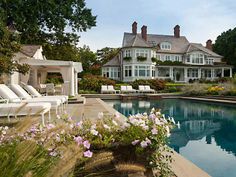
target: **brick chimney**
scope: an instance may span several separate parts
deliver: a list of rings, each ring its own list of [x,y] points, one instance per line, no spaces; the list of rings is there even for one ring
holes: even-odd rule
[[[147,26],[143,25],[141,29],[141,35],[144,40],[147,41]]]
[[[210,40],[207,40],[206,44],[206,48],[212,51],[212,40],[208,39]]]
[[[174,35],[177,39],[178,38],[180,37],[180,26],[178,25],[177,24],[174,28]]]
[[[137,22],[135,22],[137,21],[133,22],[132,27],[132,33],[136,35],[137,33]]]

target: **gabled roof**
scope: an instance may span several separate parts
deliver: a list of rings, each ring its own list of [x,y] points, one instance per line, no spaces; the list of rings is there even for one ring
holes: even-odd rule
[[[157,52],[172,53],[185,53],[189,45],[189,43],[186,37],[182,36],[178,38],[175,37],[170,35],[161,35],[151,34],[147,34],[147,40],[146,42],[143,38],[142,40],[141,34],[136,34],[136,35],[132,33],[124,33],[123,43],[122,47],[151,47],[151,48],[155,47],[158,49],[158,46],[163,42],[167,42],[171,43],[171,50],[166,51],[164,50],[157,50],[159,51]]]
[[[37,50],[41,48],[41,45],[22,45],[21,50],[20,48],[20,52],[21,52],[29,57],[33,57],[35,54]]]
[[[148,43],[144,40],[142,38],[140,34],[135,35],[131,33],[124,33],[123,44],[122,46],[125,47],[150,47]]]
[[[222,58],[223,56],[220,55],[204,47],[202,44],[198,43],[190,43],[190,45],[187,51],[187,52],[198,51],[196,50],[200,51],[199,50],[204,52],[211,56],[216,57]]]
[[[105,64],[104,63],[103,67],[114,66],[120,66],[119,58],[118,57],[118,53],[115,57]]]

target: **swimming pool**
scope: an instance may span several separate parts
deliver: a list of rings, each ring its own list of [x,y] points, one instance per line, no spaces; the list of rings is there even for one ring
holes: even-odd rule
[[[128,116],[132,114],[148,112],[153,108],[160,108],[166,116],[173,116],[175,120],[180,122],[180,129],[174,129],[170,138],[170,146],[183,156],[201,168],[213,177],[236,177],[236,106],[227,104],[223,104],[208,102],[202,102],[178,99],[161,99],[163,100],[140,101],[130,101],[122,102],[118,100],[110,101],[105,101],[115,109],[126,116]]]

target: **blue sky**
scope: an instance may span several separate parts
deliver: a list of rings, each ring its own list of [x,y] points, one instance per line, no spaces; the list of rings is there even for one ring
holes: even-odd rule
[[[139,32],[142,25],[147,25],[148,29],[148,33],[157,34],[173,34],[173,27],[177,24],[179,24],[181,28],[181,35],[185,35],[190,42],[196,42],[204,44],[209,39],[215,40],[217,36],[228,29],[236,27],[236,0],[86,0],[87,7],[92,9],[93,14],[97,16],[97,26],[85,32],[78,34],[81,36],[79,46],[87,45],[94,51],[95,51],[104,47],[121,47],[123,35],[124,32],[131,32],[131,24],[137,20]]]

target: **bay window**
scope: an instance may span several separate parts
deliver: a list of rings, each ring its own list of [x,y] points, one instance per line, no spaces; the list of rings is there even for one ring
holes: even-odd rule
[[[148,50],[144,49],[136,49],[136,57],[140,56],[148,58]]]
[[[125,56],[123,57],[131,57],[131,50],[125,50]]]
[[[135,76],[138,77],[150,77],[150,66],[145,66],[139,65],[141,66],[136,65],[135,68]]]
[[[192,54],[191,55],[191,63],[196,64],[203,64],[204,55],[200,53],[194,53]]]

